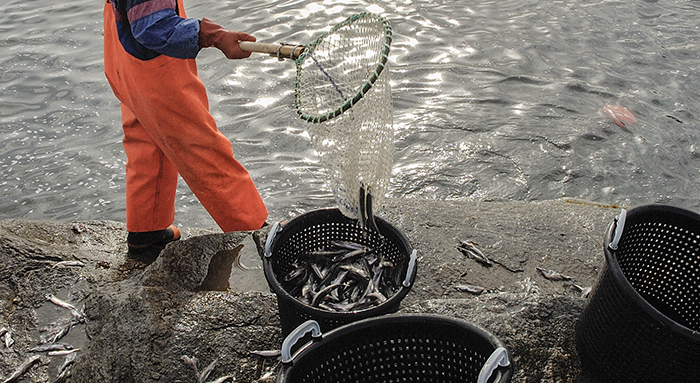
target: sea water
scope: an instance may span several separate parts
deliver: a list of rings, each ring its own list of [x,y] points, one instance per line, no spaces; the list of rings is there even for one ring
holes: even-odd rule
[[[416,200],[494,201],[511,200],[534,201],[573,197],[626,206],[660,202],[698,210],[700,155],[698,124],[700,93],[700,2],[687,0],[577,1],[426,1],[184,0],[189,17],[207,17],[229,29],[246,31],[262,42],[308,43],[353,13],[368,11],[382,14],[393,24],[394,38],[390,57],[396,151],[389,197]],[[85,220],[125,220],[125,155],[122,149],[119,105],[102,72],[102,1],[4,0],[0,12],[0,217],[64,221]],[[298,118],[293,107],[295,64],[258,54],[246,60],[227,60],[219,50],[205,48],[198,57],[199,72],[208,90],[211,111],[223,133],[230,139],[236,158],[248,169],[271,213],[270,222],[335,204],[328,179],[310,143],[306,123]],[[191,227],[216,226],[183,181],[176,197],[176,224]],[[639,122],[623,129],[599,111],[606,104],[626,106]]]

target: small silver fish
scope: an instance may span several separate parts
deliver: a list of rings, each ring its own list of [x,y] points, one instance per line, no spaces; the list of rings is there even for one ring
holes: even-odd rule
[[[74,348],[76,349],[71,349],[59,350],[51,351],[47,352],[47,355],[50,356],[61,356],[71,354],[80,351],[80,349]]]
[[[198,380],[200,375],[198,369],[198,359],[195,357],[190,357],[187,355],[183,355],[181,358],[186,365],[193,369]]]
[[[70,374],[69,367],[75,363],[76,357],[77,354],[73,354],[68,355],[65,359],[64,363],[60,366],[57,378],[53,383],[58,383],[65,382]]]
[[[55,332],[51,335],[49,337],[46,341],[48,343],[55,343],[62,338],[68,334],[72,328],[74,324],[73,322],[68,323],[62,327],[60,327],[56,330],[53,331]]]
[[[354,242],[349,241],[345,241],[335,240],[334,241],[330,241],[331,244],[337,247],[349,250],[359,250],[363,249],[366,250],[368,249],[364,246]]]
[[[220,377],[213,381],[209,382],[210,383],[223,383],[230,382],[232,383],[236,381],[235,378],[235,376],[231,375],[227,375]]]
[[[258,379],[258,382],[265,382],[269,380],[271,380],[274,375],[274,370],[275,370],[274,368],[269,371],[268,371],[264,374]]]
[[[84,320],[84,315],[77,310],[75,306],[58,298],[53,295],[47,295],[46,298],[52,303],[58,306],[68,309],[71,313],[81,324]]]
[[[39,362],[41,357],[37,355],[31,357],[20,365],[10,376],[3,381],[3,383],[9,383],[13,382],[18,381],[20,377],[28,371],[35,363]]]
[[[333,262],[340,262],[354,258],[365,254],[366,253],[366,249],[362,248],[359,249],[350,251],[344,254],[336,256],[333,260]]]
[[[482,293],[487,290],[485,288],[480,286],[470,285],[462,284],[464,285],[457,285],[453,287],[457,290],[457,291],[470,293],[473,294],[478,295]]]
[[[38,352],[57,351],[68,350],[72,350],[73,348],[72,346],[67,344],[61,343],[49,343],[51,344],[46,344],[34,347],[34,348],[28,350],[28,352],[34,352],[34,353]]]
[[[325,296],[327,295],[333,290],[342,286],[344,285],[342,284],[333,284],[328,286],[327,286],[317,292],[313,299],[311,303],[311,306],[318,306]]]
[[[2,328],[5,330],[2,335],[4,343],[6,348],[10,348],[14,343],[14,341],[11,336],[11,331],[8,329]]]
[[[277,357],[281,356],[281,350],[261,350],[263,351],[253,350],[255,351],[250,351],[251,354],[260,356],[265,357]]]
[[[536,267],[537,270],[541,273],[544,278],[554,281],[568,281],[573,279],[572,277],[563,275],[563,274],[547,269]]]
[[[592,290],[592,286],[591,288],[590,286],[583,289],[582,288],[581,294],[581,298],[588,298]]]
[[[476,247],[473,243],[466,241],[460,241],[460,245],[457,247],[460,252],[479,263],[487,267],[491,267],[493,264],[484,254],[483,252]]]
[[[83,262],[75,260],[70,260],[72,261],[61,261],[56,263],[52,266],[53,268],[62,267],[84,267],[85,265]]]
[[[213,361],[203,370],[198,378],[198,382],[200,383],[204,383],[214,369],[218,360],[218,358]]]

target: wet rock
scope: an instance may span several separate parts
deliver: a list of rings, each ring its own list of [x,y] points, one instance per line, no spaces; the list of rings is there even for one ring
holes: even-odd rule
[[[431,313],[461,318],[486,329],[502,341],[510,354],[514,368],[513,382],[588,382],[581,374],[580,366],[574,341],[575,325],[585,303],[584,299],[571,297],[535,294],[503,293],[486,293],[479,296],[461,299],[433,299],[403,308],[400,312],[411,313]]]
[[[209,273],[209,266],[213,257],[218,254],[230,252],[251,233],[234,232],[233,233],[205,235],[191,238],[187,240],[169,244],[161,253],[152,265],[147,268],[139,279],[142,286],[155,286],[174,291],[194,291],[200,287]]]
[[[40,344],[45,329],[54,322],[71,318],[71,313],[46,301],[49,294],[69,302],[85,314],[85,322],[76,324],[60,342],[80,349],[70,367],[69,382],[115,381],[126,382],[196,382],[195,371],[182,357],[197,358],[200,372],[216,359],[209,381],[228,375],[240,382],[253,382],[272,371],[278,360],[249,353],[253,350],[279,350],[282,340],[275,296],[268,291],[247,291],[226,278],[241,252],[241,244],[254,247],[264,241],[266,232],[225,234],[209,229],[183,229],[183,240],[168,245],[155,262],[148,266],[126,259],[126,230],[122,223],[98,221],[65,223],[8,220],[0,221],[0,327],[10,328],[13,341],[11,348],[0,344],[0,379],[5,379],[33,355],[28,350]],[[508,202],[471,203],[393,200],[381,211],[380,216],[406,234],[419,256],[417,277],[413,288],[402,304],[401,312],[431,312],[463,318],[487,329],[505,342],[517,367],[513,382],[548,382],[587,383],[581,375],[573,341],[574,326],[585,302],[580,289],[594,284],[603,259],[602,240],[605,229],[618,209],[582,201]],[[21,378],[27,382],[54,382],[68,356],[42,356],[41,363],[32,364]],[[457,250],[460,240],[474,243],[495,265],[485,268]],[[571,277],[571,281],[549,281],[536,268],[553,270]],[[458,284],[484,287],[479,296],[457,290]],[[62,261],[71,261],[76,267],[54,267]],[[257,279],[265,279],[260,268],[253,268]]]

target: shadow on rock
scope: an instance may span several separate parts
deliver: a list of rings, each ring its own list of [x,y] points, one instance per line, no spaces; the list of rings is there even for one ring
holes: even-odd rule
[[[73,382],[115,381],[124,382],[197,382],[199,372],[183,361],[183,357],[198,359],[200,370],[215,360],[217,361],[210,376],[211,380],[224,375],[236,376],[236,381],[255,381],[276,362],[249,354],[254,350],[278,348],[280,342],[278,314],[274,295],[267,293],[233,293],[207,290],[213,287],[220,289],[227,284],[232,258],[240,247],[239,243],[251,233],[234,233],[205,235],[169,244],[154,263],[127,279],[114,283],[105,283],[97,287],[85,302],[86,331],[91,343],[73,368]]]

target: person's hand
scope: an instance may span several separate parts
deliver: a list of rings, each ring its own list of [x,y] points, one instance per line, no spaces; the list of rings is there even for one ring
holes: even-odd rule
[[[215,47],[221,50],[228,59],[240,59],[249,57],[252,52],[243,51],[239,45],[238,41],[248,41],[255,42],[257,38],[244,32],[226,30],[226,29],[206,18],[203,18],[200,23],[199,42],[200,47]]]

